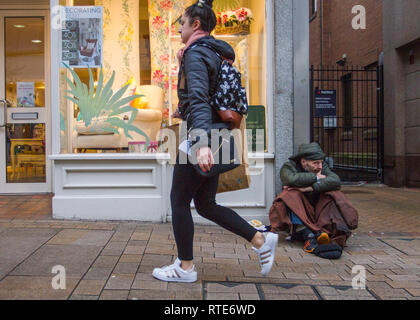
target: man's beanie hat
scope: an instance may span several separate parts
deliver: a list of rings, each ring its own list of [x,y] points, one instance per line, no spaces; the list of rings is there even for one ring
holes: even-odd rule
[[[315,142],[307,144],[303,144],[299,146],[298,153],[289,158],[289,159],[294,161],[298,161],[303,158],[307,160],[324,160],[326,156],[322,149],[321,148],[318,143]]]

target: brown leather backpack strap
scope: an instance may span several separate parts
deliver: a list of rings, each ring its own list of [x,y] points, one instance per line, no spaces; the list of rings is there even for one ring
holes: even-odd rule
[[[231,123],[230,124],[230,129],[240,129],[240,127],[243,116],[237,112],[232,110],[218,110],[217,112],[223,122]]]

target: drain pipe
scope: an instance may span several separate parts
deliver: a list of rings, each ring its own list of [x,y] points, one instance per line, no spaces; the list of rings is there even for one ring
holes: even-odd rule
[[[320,55],[321,69],[323,65],[323,0],[319,0],[320,8]]]

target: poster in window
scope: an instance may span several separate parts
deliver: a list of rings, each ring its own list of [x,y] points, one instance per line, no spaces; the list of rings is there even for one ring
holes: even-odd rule
[[[61,61],[74,68],[100,67],[102,63],[103,43],[103,6],[63,6],[61,9]]]
[[[248,114],[246,120],[246,126],[247,130],[252,130],[252,136],[251,143],[248,147],[249,152],[267,152],[266,129],[266,116],[265,107],[261,105],[248,105]]]
[[[35,97],[34,82],[17,82],[17,107],[35,107]]]

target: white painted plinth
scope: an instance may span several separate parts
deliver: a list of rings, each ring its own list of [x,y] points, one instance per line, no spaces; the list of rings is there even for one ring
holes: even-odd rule
[[[54,161],[54,196],[52,202],[53,218],[60,219],[103,220],[131,220],[149,222],[164,222],[171,221],[170,198],[173,168],[169,161],[169,155],[165,154],[66,154],[49,157]],[[247,220],[258,219],[268,224],[268,213],[274,197],[274,182],[275,176],[273,170],[274,163],[271,156],[262,155],[250,158],[251,185],[249,189],[226,193],[218,194],[216,199],[219,204],[233,209]],[[205,224],[213,223],[199,216],[192,206],[193,217],[195,222]]]

